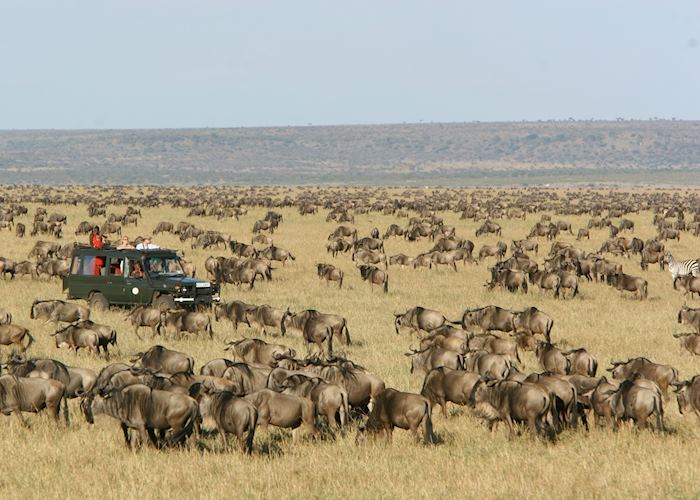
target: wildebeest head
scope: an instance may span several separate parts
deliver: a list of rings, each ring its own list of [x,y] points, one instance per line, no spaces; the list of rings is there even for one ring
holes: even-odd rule
[[[690,398],[688,394],[688,388],[692,385],[693,381],[699,376],[695,376],[692,380],[677,382],[672,382],[675,388],[676,396],[679,412],[681,415],[688,411],[691,403]]]

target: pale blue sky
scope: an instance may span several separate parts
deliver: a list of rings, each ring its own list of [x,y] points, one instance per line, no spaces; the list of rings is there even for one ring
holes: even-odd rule
[[[72,0],[0,0],[0,129],[55,128],[159,128],[415,122],[422,121],[488,121],[561,118],[647,118],[652,116],[700,119],[700,1],[629,0],[541,1],[375,1]]]

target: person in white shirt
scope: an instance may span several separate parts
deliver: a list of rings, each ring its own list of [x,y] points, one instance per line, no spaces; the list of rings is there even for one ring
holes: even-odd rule
[[[136,245],[136,249],[139,250],[143,250],[158,249],[161,248],[157,245],[151,243],[151,238],[149,237],[145,237],[142,242]]]

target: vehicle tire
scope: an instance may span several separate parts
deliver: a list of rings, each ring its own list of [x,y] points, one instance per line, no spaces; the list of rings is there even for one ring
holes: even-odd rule
[[[168,309],[177,309],[178,307],[174,299],[171,295],[159,295],[154,301],[154,307],[160,310],[160,311],[164,311]]]
[[[109,302],[104,295],[100,292],[94,292],[90,297],[89,303],[91,310],[101,311],[105,311],[109,309]]]

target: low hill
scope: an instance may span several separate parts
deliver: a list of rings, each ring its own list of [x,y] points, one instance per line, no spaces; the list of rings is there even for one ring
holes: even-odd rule
[[[700,184],[700,121],[655,120],[606,122],[598,121],[418,124],[207,129],[32,131],[0,131],[0,169],[4,183],[76,183],[87,184],[186,183],[300,184],[317,183],[452,185],[570,183]]]

